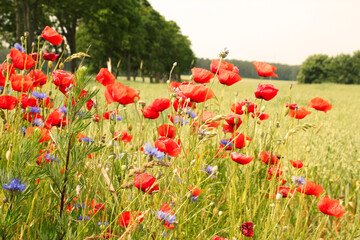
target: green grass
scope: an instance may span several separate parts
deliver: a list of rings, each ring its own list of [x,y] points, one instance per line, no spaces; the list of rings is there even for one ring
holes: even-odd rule
[[[246,239],[241,232],[241,224],[250,220],[255,224],[253,239],[359,239],[360,169],[359,155],[360,143],[359,98],[360,86],[327,84],[315,85],[300,85],[294,82],[262,80],[262,83],[270,83],[280,90],[278,95],[268,102],[256,100],[257,105],[265,106],[265,113],[271,115],[269,119],[258,124],[250,117],[242,115],[243,123],[237,132],[244,132],[253,139],[245,148],[236,151],[255,157],[251,163],[243,166],[232,161],[229,156],[223,158],[215,156],[221,139],[231,137],[222,133],[222,122],[212,137],[201,139],[191,132],[190,127],[177,125],[177,139],[181,139],[182,151],[178,157],[164,160],[172,163],[171,167],[157,166],[146,171],[156,177],[161,191],[152,195],[144,193],[135,188],[121,189],[122,184],[134,178],[127,176],[131,168],[139,167],[149,160],[139,149],[148,141],[153,145],[158,136],[155,128],[162,124],[171,124],[167,117],[173,110],[166,110],[157,120],[138,118],[134,104],[123,107],[116,104],[106,105],[103,95],[104,87],[97,83],[88,84],[85,89],[91,90],[94,85],[101,90],[96,97],[99,115],[106,111],[119,109],[125,120],[111,124],[107,121],[97,123],[87,120],[90,125],[82,132],[95,140],[94,144],[101,146],[102,139],[105,147],[89,158],[78,158],[75,150],[73,158],[80,163],[74,166],[74,172],[69,181],[69,204],[73,196],[77,197],[76,204],[89,203],[94,199],[107,207],[91,217],[89,208],[74,209],[59,219],[59,201],[53,181],[45,176],[40,166],[35,163],[38,150],[49,146],[35,144],[16,131],[11,133],[2,127],[1,156],[1,183],[15,175],[16,165],[24,155],[28,156],[23,170],[27,186],[36,188],[21,204],[18,214],[24,219],[10,227],[14,239],[45,239],[58,238],[56,227],[61,223],[66,223],[67,234],[65,239],[82,239],[92,236],[99,236],[110,229],[116,240],[126,231],[116,222],[123,211],[149,211],[138,229],[132,232],[127,239],[212,239],[214,235],[234,239]],[[278,201],[273,198],[277,182],[267,180],[268,165],[262,163],[256,155],[263,150],[271,151],[281,155],[282,177],[287,180],[286,186],[293,187],[291,179],[293,175],[301,176],[322,186],[325,191],[321,196],[328,195],[334,199],[339,199],[346,210],[344,216],[339,219],[321,213],[316,206],[319,199],[296,192],[293,196]],[[211,85],[217,97],[197,106],[197,115],[205,108],[217,114],[229,114],[231,104],[247,98],[255,102],[254,96],[259,80],[245,79],[231,87],[219,85],[216,81]],[[317,96],[329,100],[334,108],[326,114],[312,109],[312,114],[301,120],[295,120],[285,115],[285,102],[295,102],[300,106],[306,106],[307,102]],[[124,84],[139,90],[141,99],[148,105],[156,98],[170,97],[167,84],[153,84],[121,80]],[[159,210],[163,202],[170,204],[176,215],[175,229],[166,229],[156,217],[155,211]],[[126,129],[133,135],[132,145],[117,141],[115,146],[109,143],[113,138],[111,132]],[[197,202],[189,202],[189,186],[195,186],[203,190]],[[5,200],[0,200],[0,223],[5,224],[8,220],[4,217],[10,206]],[[213,178],[202,171],[205,164],[217,165],[219,173]],[[297,126],[303,126],[307,123],[312,124],[312,128],[303,131],[299,130],[284,141],[286,134]],[[304,161],[305,167],[300,170],[293,168],[289,162],[290,158]],[[116,192],[110,192],[101,168],[106,169]],[[60,165],[50,165],[60,179],[60,171],[64,165],[63,158]],[[20,118],[12,122],[16,129],[24,124]],[[129,156],[116,159],[112,156],[125,152]],[[77,221],[79,216],[90,216],[89,221]],[[98,227],[98,221],[108,222],[109,226]],[[6,158],[7,149],[11,149],[11,159]],[[76,186],[81,186],[81,194],[76,194]],[[4,199],[5,190],[1,190],[0,198]],[[52,134],[61,133],[53,127]],[[42,179],[38,185],[34,182],[38,178]],[[24,146],[32,150],[24,151]],[[13,111],[6,116],[12,117]]]

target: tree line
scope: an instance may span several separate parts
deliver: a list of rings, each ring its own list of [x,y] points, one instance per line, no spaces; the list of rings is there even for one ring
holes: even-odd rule
[[[235,65],[239,69],[239,73],[242,78],[252,78],[256,79],[260,78],[258,75],[256,70],[251,61],[246,61],[230,59],[231,60],[226,60],[226,61]],[[275,63],[268,63],[277,67],[277,69],[275,72],[279,75],[279,79],[282,80],[296,80],[296,76],[297,76],[299,72],[300,66],[296,65],[290,65]],[[211,63],[211,59],[198,58],[196,61],[196,67],[200,67],[202,68],[209,69],[210,63]]]
[[[297,78],[299,83],[317,83],[328,82],[346,84],[360,84],[360,50],[353,53],[353,55],[347,54],[341,54],[334,57],[330,57],[324,54],[318,54],[310,56],[305,60],[301,66],[299,74]]]
[[[166,80],[174,62],[178,62],[172,76],[176,80],[180,80],[180,74],[188,71],[194,65],[195,56],[191,48],[191,43],[187,36],[182,35],[181,30],[175,22],[166,20],[161,14],[154,10],[147,0],[79,0],[75,1],[69,0],[2,0],[0,4],[0,40],[6,42],[12,46],[21,39],[25,32],[29,33],[27,40],[27,46],[36,46],[38,41],[36,37],[40,35],[46,25],[52,26],[64,37],[68,46],[67,56],[80,51],[88,53],[91,57],[86,60],[87,66],[96,73],[101,67],[107,67],[107,63],[111,58],[111,66],[115,75],[125,71],[128,80],[139,75],[143,77],[148,76],[151,82],[160,82]],[[55,47],[50,51],[61,52],[61,47]],[[75,69],[77,65],[76,61],[72,61],[71,70]]]

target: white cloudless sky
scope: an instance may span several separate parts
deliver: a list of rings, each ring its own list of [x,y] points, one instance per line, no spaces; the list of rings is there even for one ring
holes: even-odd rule
[[[309,55],[323,53],[332,56],[343,53],[351,54],[355,51],[360,49],[360,0],[149,0],[152,6],[156,10],[168,20],[173,20],[178,24],[184,35],[188,36],[192,43],[192,48],[197,57],[212,58],[217,58],[220,51],[226,48],[230,51],[228,59],[251,60],[291,64],[301,64]]]

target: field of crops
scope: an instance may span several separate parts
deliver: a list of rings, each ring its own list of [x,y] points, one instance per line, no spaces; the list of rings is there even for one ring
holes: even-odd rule
[[[359,86],[351,86],[328,84],[314,85],[302,85],[286,81],[239,79],[236,69],[221,58],[208,67],[211,71],[200,69],[193,70],[193,76],[183,83],[154,84],[116,80],[105,67],[95,76],[88,74],[85,66],[73,74],[57,69],[58,65],[50,67],[47,74],[37,72],[47,60],[39,60],[31,65],[27,56],[11,49],[11,58],[1,65],[2,92],[0,96],[0,184],[0,238],[6,239],[237,239],[360,239],[360,155]]]

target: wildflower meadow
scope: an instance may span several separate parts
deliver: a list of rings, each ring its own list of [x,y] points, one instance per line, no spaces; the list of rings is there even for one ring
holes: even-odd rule
[[[46,26],[34,47],[26,45],[26,40],[13,46],[5,59],[1,59],[0,72],[0,190],[0,239],[185,239],[265,239],[360,239],[360,178],[359,95],[360,87],[326,84],[309,86],[287,81],[272,80],[277,78],[276,67],[263,62],[254,62],[253,65],[261,79],[242,79],[238,68],[226,61],[227,49],[215,57],[208,69],[191,68],[192,75],[180,82],[168,80],[166,84],[151,84],[117,79],[107,67],[101,68],[96,75],[90,74],[84,60],[91,56],[80,51],[65,59],[63,37],[55,29]],[[76,59],[78,64],[74,72],[64,71],[64,64]],[[60,55],[46,51],[46,47],[55,45],[64,49]],[[169,74],[169,80],[177,65],[175,61]]]

